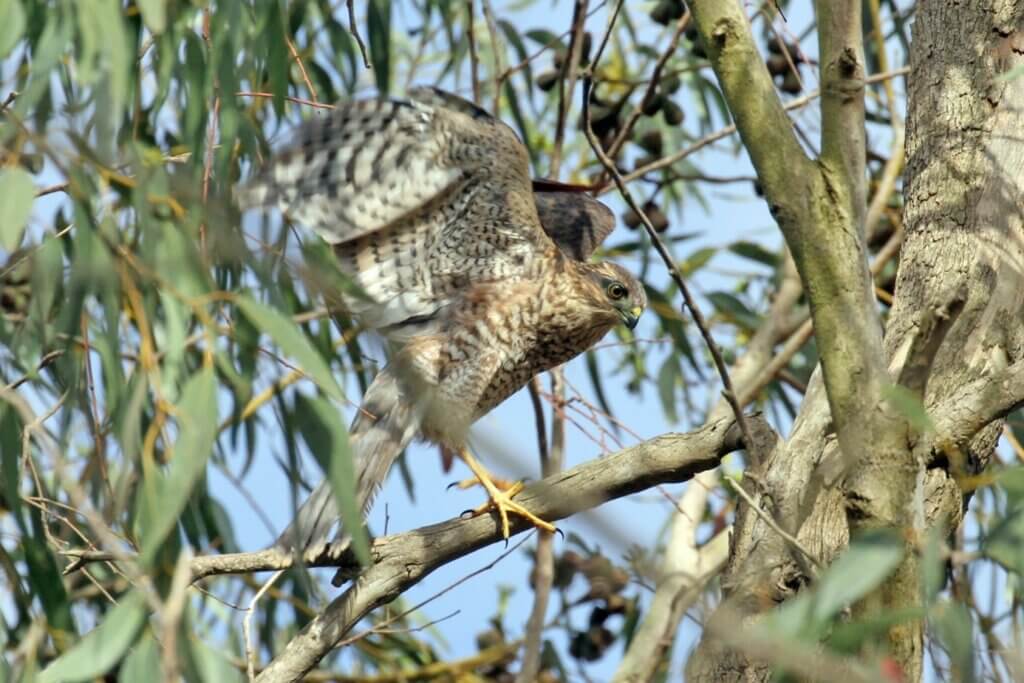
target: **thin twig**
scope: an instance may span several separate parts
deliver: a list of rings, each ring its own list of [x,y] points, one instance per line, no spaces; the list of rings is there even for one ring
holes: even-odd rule
[[[647,215],[635,201],[612,160],[606,155],[592,130],[589,101],[589,92],[593,81],[589,76],[584,79],[584,132],[593,150],[619,189],[620,195],[627,204],[640,218],[654,247],[665,264],[673,281],[683,297],[685,306],[692,317],[710,353],[723,384],[723,396],[731,406],[744,438],[746,448],[756,457],[752,451],[757,448],[732,383],[727,366],[701,312],[691,294],[678,268]]]
[[[283,99],[290,102],[311,107],[330,110],[335,108],[335,105],[320,103],[306,99],[285,95]],[[235,96],[252,97],[273,98],[275,94],[271,93],[246,91],[237,91]]]
[[[181,677],[179,652],[176,643],[182,618],[187,602],[190,573],[189,569],[191,553],[187,549],[178,555],[171,582],[171,586],[164,607],[164,614],[161,620],[162,638],[162,654],[163,682],[168,683],[177,683]]]
[[[649,173],[668,167],[689,156],[707,146],[736,132],[736,124],[731,124],[719,130],[702,137],[676,153],[672,154],[640,167],[622,177],[623,181],[628,183]],[[806,106],[821,96],[820,90],[816,90],[802,97],[792,100],[784,105],[785,111],[792,111]],[[865,83],[871,83],[880,82],[909,73],[909,67],[903,67],[889,71],[871,75],[865,79]],[[611,185],[601,189],[597,194],[601,194],[610,190]]]
[[[286,38],[286,42],[291,53],[297,65],[303,80],[314,102],[318,102],[318,95],[308,75],[301,58],[293,42],[290,38]]]
[[[540,380],[538,376],[534,376],[527,385],[530,398],[534,413],[538,444],[538,453],[542,468],[545,467],[549,459],[547,437],[543,405],[541,402],[541,391],[539,385]]]
[[[275,583],[278,578],[284,574],[284,570],[278,570],[263,584],[250,601],[246,615],[243,619],[243,635],[245,647],[248,679],[251,682],[255,680],[255,670],[257,663],[257,654],[252,645],[251,634],[251,624],[255,611],[256,606],[262,597],[270,588]]]
[[[470,73],[472,84],[473,100],[475,104],[481,105],[481,95],[479,75],[479,60],[474,32],[474,0],[466,0],[467,25],[466,30],[471,66]]]
[[[740,484],[730,477],[724,478],[733,489],[748,505],[753,512],[766,524],[790,545],[808,559],[815,570],[821,570],[822,566],[819,560],[802,545],[798,539],[782,529],[772,517],[766,513]]]
[[[496,117],[500,117],[501,89],[501,82],[500,75],[505,72],[504,59],[505,51],[498,30],[494,12],[490,0],[482,0],[482,8],[490,40],[493,59],[494,95],[492,114]]]
[[[214,75],[212,113],[208,125],[202,182],[202,199],[203,203],[207,202],[215,148],[219,131],[219,117],[221,102],[219,92],[219,79]],[[203,11],[202,37],[209,50],[211,43],[211,13],[209,7]],[[205,259],[207,253],[207,245],[206,224],[203,220],[199,226],[199,244],[200,252]]]
[[[572,103],[572,94],[577,80],[578,68],[582,48],[584,25],[587,14],[587,0],[576,0],[574,7],[573,21],[570,33],[570,45],[565,54],[558,83],[559,87],[558,113],[553,147],[551,156],[549,177],[557,179],[561,164],[568,113]]]
[[[365,44],[359,33],[355,15],[353,0],[347,0],[346,4],[347,8],[349,24],[349,31],[354,38],[359,48],[365,68],[370,68],[371,65]]]

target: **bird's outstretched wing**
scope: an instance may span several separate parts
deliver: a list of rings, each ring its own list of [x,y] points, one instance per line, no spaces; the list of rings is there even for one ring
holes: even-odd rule
[[[398,333],[411,322],[421,326],[472,284],[525,277],[534,261],[554,246],[541,228],[533,198],[526,151],[511,129],[468,101],[434,88],[412,89],[407,99],[369,99],[342,104],[326,116],[305,122],[290,145],[237,194],[241,209],[275,203],[294,221],[313,230],[335,247],[341,269],[368,297],[345,301],[365,326]]]

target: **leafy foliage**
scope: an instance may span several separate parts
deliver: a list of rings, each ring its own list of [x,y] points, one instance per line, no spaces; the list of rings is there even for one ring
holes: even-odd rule
[[[329,250],[273,219],[241,218],[231,204],[231,190],[295,124],[333,101],[370,92],[399,93],[412,83],[433,82],[479,99],[512,124],[527,144],[538,176],[550,174],[549,159],[561,158],[560,178],[606,187],[608,178],[581,135],[578,102],[562,113],[565,85],[583,69],[593,69],[592,125],[603,148],[614,157],[687,278],[695,282],[730,361],[765,321],[769,299],[786,276],[778,242],[685,232],[685,220],[719,200],[707,187],[739,188],[754,197],[755,178],[704,173],[715,159],[693,155],[730,119],[693,30],[682,30],[677,51],[663,52],[681,26],[682,2],[626,3],[601,64],[590,64],[598,37],[585,33],[578,65],[569,65],[570,26],[536,25],[548,2],[517,2],[490,22],[477,4],[434,0],[361,3],[351,26],[343,2],[240,2],[8,0],[0,29],[0,403],[0,570],[10,591],[0,601],[3,680],[88,680],[107,675],[130,681],[178,673],[190,680],[242,680],[245,654],[239,613],[224,605],[245,604],[256,588],[240,578],[219,578],[182,601],[175,587],[182,555],[237,551],[238,521],[212,480],[243,479],[257,450],[286,454],[290,494],[301,495],[300,461],[311,452],[331,479],[345,518],[356,517],[346,431],[335,406],[346,403],[346,386],[365,387],[373,369],[353,322],[331,308],[331,293],[348,285],[332,265]],[[589,353],[585,361],[601,434],[621,430],[613,415],[624,387],[635,399],[656,400],[671,423],[700,423],[711,365],[677,306],[678,294],[653,256],[637,215],[618,204],[626,229],[606,249],[642,274],[653,306],[643,340],[618,331],[616,348]],[[650,578],[654,548],[632,554],[629,572],[580,541],[555,564],[561,638],[546,643],[541,679],[565,680],[628,643],[644,606],[637,586]],[[892,568],[894,547],[882,541],[853,546],[810,592],[774,615],[779,634],[799,640],[824,638],[844,617],[843,608]],[[978,491],[981,510],[970,547],[1000,566],[989,588],[1009,590],[1016,619],[1022,561],[1019,471],[1007,470],[997,486]],[[416,613],[355,642],[343,663],[355,671],[456,673],[459,663],[444,662],[440,627],[419,631]],[[260,653],[276,653],[308,618],[317,587],[295,569],[262,601],[256,636]],[[997,626],[976,602],[937,601],[933,618],[947,662],[966,680],[973,674],[975,626],[992,636]],[[786,426],[817,359],[813,342],[805,342],[756,398]],[[480,654],[469,668],[500,681],[514,673],[520,625],[505,623],[498,614],[478,640]],[[764,21],[766,61],[783,95],[803,93],[813,60],[803,54],[796,36],[777,41]],[[62,575],[73,560],[65,551],[85,548],[127,561],[91,564]],[[907,44],[906,8],[889,1],[890,45]],[[900,206],[892,205],[879,231],[876,249],[899,228]],[[906,396],[892,398],[926,424],[927,415]],[[713,511],[719,524],[735,503],[728,498]],[[886,44],[868,43],[869,58],[876,65]],[[586,25],[595,32],[604,25],[606,7]],[[891,268],[878,279],[881,290],[892,290]],[[879,105],[880,130],[892,124]],[[957,586],[980,591],[967,575]],[[1010,427],[1024,441],[1020,417]],[[798,306],[794,329],[808,314]]]

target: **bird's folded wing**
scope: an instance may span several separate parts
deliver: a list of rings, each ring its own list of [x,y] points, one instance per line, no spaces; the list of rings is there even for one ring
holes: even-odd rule
[[[543,229],[562,251],[575,260],[586,261],[615,227],[615,217],[603,203],[586,194],[563,185],[546,180],[534,180],[534,199]]]

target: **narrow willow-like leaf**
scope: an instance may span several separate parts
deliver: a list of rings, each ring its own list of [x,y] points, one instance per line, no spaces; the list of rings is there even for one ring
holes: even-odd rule
[[[35,187],[31,176],[23,169],[16,167],[10,167],[0,171],[0,248],[10,252],[18,247],[31,213],[35,192]]]
[[[158,500],[144,499],[141,504],[144,511],[141,560],[144,564],[151,562],[156,556],[168,534],[173,530],[192,493],[193,487],[205,470],[207,461],[212,452],[218,426],[215,377],[212,368],[204,368],[185,383],[175,414],[179,435],[174,447],[168,474],[154,486],[159,496]],[[147,497],[152,492],[147,486],[142,495]]]
[[[137,4],[142,15],[145,25],[153,34],[158,35],[165,31],[167,18],[166,7],[167,3],[163,0],[138,0]]]
[[[392,3],[388,0],[370,0],[367,17],[370,57],[379,94],[389,94],[391,82],[391,19]]]
[[[4,19],[0,24],[0,58],[5,58],[21,38],[25,28],[26,20],[24,10],[19,0],[11,0],[4,9]]]
[[[353,540],[353,547],[361,563],[369,564],[369,544],[363,525],[362,512],[356,500],[355,470],[347,430],[341,420],[337,407],[320,397],[306,397],[301,395],[297,398],[294,416],[298,422],[298,428],[311,451],[320,463],[329,480],[338,504],[345,530]]]
[[[146,617],[145,602],[141,592],[133,591],[122,597],[118,604],[107,613],[99,625],[83,637],[76,646],[57,659],[41,673],[37,680],[41,683],[74,683],[101,677],[119,661],[133,644]]]
[[[284,352],[298,360],[302,369],[324,392],[337,401],[344,401],[344,396],[328,365],[295,323],[275,309],[259,302],[246,295],[240,295],[237,300],[238,305],[242,312],[259,329],[269,335]]]

